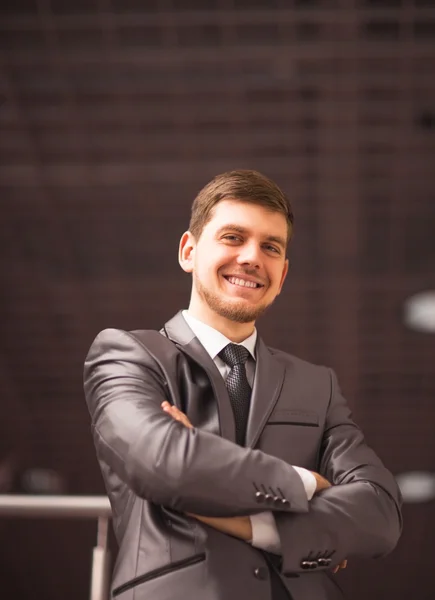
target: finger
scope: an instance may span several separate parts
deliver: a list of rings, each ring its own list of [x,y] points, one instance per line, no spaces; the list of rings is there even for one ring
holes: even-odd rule
[[[178,421],[183,422],[184,422],[186,417],[185,416],[177,407],[173,406],[171,406],[170,413],[173,418]]]
[[[175,419],[181,422],[186,426],[188,427],[192,427],[192,426],[187,416],[180,410],[177,407],[173,406],[172,409],[172,413]]]
[[[176,407],[175,406],[171,406],[169,411],[168,411],[171,416],[177,421],[181,423],[186,427],[191,428],[192,426],[187,416]]]
[[[334,566],[333,573],[337,573],[340,569],[345,569],[347,566],[347,559],[344,559],[340,564],[335,567]]]
[[[180,413],[176,407],[170,404],[166,401],[164,401],[161,405],[162,409],[173,417],[173,418],[178,420],[179,416],[183,414],[184,413]]]
[[[180,417],[184,416],[184,412],[183,414],[177,407],[173,405],[172,407],[171,405],[171,410],[174,415],[175,416]]]
[[[177,419],[180,422],[185,426],[189,428],[190,428],[194,427],[192,425],[186,416],[182,412]]]

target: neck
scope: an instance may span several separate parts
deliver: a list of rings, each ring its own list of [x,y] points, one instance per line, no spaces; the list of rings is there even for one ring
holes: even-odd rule
[[[229,319],[215,312],[208,307],[197,303],[191,300],[188,310],[189,314],[218,331],[234,343],[239,343],[245,340],[253,333],[255,326],[255,321],[247,323],[239,323]]]

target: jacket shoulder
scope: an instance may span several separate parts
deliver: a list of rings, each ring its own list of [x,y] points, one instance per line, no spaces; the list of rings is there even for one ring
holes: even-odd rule
[[[91,345],[87,359],[95,354],[124,352],[123,353],[139,352],[142,355],[156,358],[163,357],[167,359],[173,355],[178,354],[178,350],[175,344],[162,333],[156,330],[127,330],[112,328],[106,328],[98,333]]]
[[[331,374],[331,369],[326,366],[313,363],[300,358],[294,355],[272,347],[268,346],[268,349],[275,358],[286,366],[290,366],[305,374]]]
[[[168,348],[171,347],[175,347],[172,341],[165,336],[163,330],[159,331],[155,330],[126,330],[115,328],[107,328],[100,331],[96,336],[93,343],[97,342],[100,343],[127,343],[138,343],[146,347],[156,345],[163,345]]]

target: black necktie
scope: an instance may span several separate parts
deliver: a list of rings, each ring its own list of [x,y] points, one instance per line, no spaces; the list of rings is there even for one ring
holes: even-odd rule
[[[236,344],[230,343],[220,351],[219,355],[226,364],[231,368],[226,381],[226,385],[233,409],[236,427],[236,440],[239,445],[244,445],[246,429],[250,404],[251,388],[247,380],[245,364],[249,355],[249,351],[243,346]]]

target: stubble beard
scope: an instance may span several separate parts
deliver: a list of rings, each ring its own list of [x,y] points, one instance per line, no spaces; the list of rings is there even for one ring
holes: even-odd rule
[[[270,304],[261,304],[251,307],[241,302],[237,302],[232,303],[224,300],[204,286],[198,277],[194,273],[194,283],[197,293],[206,303],[210,309],[219,315],[231,321],[238,323],[250,323],[255,321],[266,311]]]

